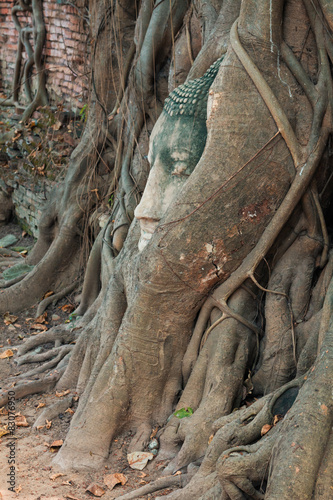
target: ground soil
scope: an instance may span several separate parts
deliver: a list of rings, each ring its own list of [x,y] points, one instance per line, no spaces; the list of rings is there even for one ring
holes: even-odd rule
[[[0,437],[0,500],[16,499],[25,500],[54,500],[73,499],[81,500],[98,498],[85,490],[93,483],[104,489],[103,500],[116,498],[157,478],[166,463],[155,458],[143,471],[132,470],[127,463],[127,448],[132,436],[129,432],[114,440],[109,459],[104,468],[95,472],[62,471],[51,463],[57,450],[52,450],[50,446],[54,441],[64,440],[72,417],[71,412],[65,412],[52,419],[50,426],[35,431],[32,426],[44,407],[50,405],[59,400],[55,393],[29,396],[15,402],[15,412],[26,417],[27,427],[17,426],[14,437],[9,434]],[[13,348],[14,356],[0,360],[0,386],[5,388],[7,378],[34,368],[37,364],[17,366],[15,362],[15,348],[31,336],[40,333],[31,327],[36,311],[36,305],[20,314],[12,324],[6,324],[4,316],[0,318],[0,353]],[[47,309],[47,328],[68,320],[69,314],[68,310],[62,310],[63,306],[74,306],[76,291]],[[33,244],[33,238],[25,233],[22,237],[22,229],[14,223],[0,227],[0,238],[8,234],[15,234],[20,240],[14,245],[29,247]],[[8,492],[7,475],[9,471],[8,457],[10,450],[8,445],[15,440],[16,468],[16,493]],[[114,473],[123,473],[128,480],[125,486],[117,485],[112,491],[104,484],[104,477]],[[8,410],[5,406],[0,412],[0,430],[4,428],[8,422]],[[140,498],[150,498],[169,493],[170,489]],[[75,411],[77,401],[71,408]],[[55,477],[58,472],[64,474]]]

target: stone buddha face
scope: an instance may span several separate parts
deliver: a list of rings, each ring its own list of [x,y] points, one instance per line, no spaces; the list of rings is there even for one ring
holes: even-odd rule
[[[150,138],[148,158],[151,168],[142,198],[133,215],[140,221],[141,234],[138,246],[139,252],[143,250],[150,240],[166,210],[176,198],[181,188],[193,171],[201,156],[206,143],[207,131],[206,125],[208,90],[217,72],[221,60],[217,60],[204,76],[180,86],[173,91],[165,102],[163,112],[155,124]]]

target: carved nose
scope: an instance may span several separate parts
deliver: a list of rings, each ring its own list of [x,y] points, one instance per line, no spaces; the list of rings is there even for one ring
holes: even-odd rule
[[[151,170],[142,198],[140,202],[136,208],[134,214],[137,219],[148,219],[158,221],[161,219],[163,214],[162,209],[162,199],[161,180],[158,175],[157,168]]]

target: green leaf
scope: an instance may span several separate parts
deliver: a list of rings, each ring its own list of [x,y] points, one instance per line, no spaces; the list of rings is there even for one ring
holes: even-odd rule
[[[190,407],[186,407],[188,408],[182,408],[176,411],[174,414],[175,417],[180,418],[178,419],[185,418],[191,416],[194,412],[192,408]]]

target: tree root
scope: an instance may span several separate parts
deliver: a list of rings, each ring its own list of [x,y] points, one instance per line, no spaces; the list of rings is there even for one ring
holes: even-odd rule
[[[19,364],[31,363],[44,361],[51,358],[51,357],[55,356],[52,360],[25,373],[18,376],[18,378],[25,377],[31,377],[37,374],[42,373],[55,367],[59,368],[59,364],[73,349],[75,345],[68,345],[64,346],[58,347],[44,353],[32,355],[29,354],[21,360]]]
[[[177,486],[183,488],[189,481],[192,475],[188,474],[180,474],[178,475],[170,476],[166,476],[158,479],[136,490],[126,494],[117,498],[120,500],[132,500],[140,497],[154,492],[160,490],[168,488],[172,486]]]
[[[8,392],[15,390],[15,398],[19,399],[29,395],[38,393],[47,392],[51,391],[55,386],[65,369],[63,368],[57,371],[56,369],[53,373],[48,374],[42,379],[31,381],[21,382],[16,386],[4,391],[0,396],[0,408],[8,403]]]
[[[48,306],[52,303],[56,304],[57,302],[65,296],[70,293],[77,287],[78,283],[77,281],[76,281],[63,289],[59,292],[46,298],[39,303],[36,313],[35,317],[39,317],[45,311]]]
[[[55,343],[55,347],[59,347],[61,343],[69,344],[73,342],[76,338],[76,334],[74,330],[66,330],[63,325],[59,325],[46,332],[41,333],[36,336],[30,338],[26,340],[23,344],[19,346],[18,351],[18,355],[22,356],[31,350],[41,345],[53,342]],[[18,364],[21,364],[18,359]]]
[[[72,406],[72,400],[73,402],[72,396],[66,396],[50,406],[44,409],[35,422],[32,429],[38,430],[38,427],[44,426],[46,421],[47,420],[51,421],[55,416],[59,415],[59,413],[63,413]]]
[[[259,442],[252,445],[235,447],[230,449],[219,458],[216,467],[217,473],[223,492],[227,494],[230,500],[238,500],[244,498],[244,492],[249,499],[257,500],[264,500],[264,493],[258,491],[254,485],[261,486],[268,474],[268,466],[273,446],[277,438],[277,429],[275,428],[263,437]]]
[[[205,454],[213,423],[219,416],[229,414],[234,408],[238,407],[243,397],[243,381],[256,356],[256,341],[251,330],[244,324],[253,323],[256,315],[256,297],[243,289],[239,289],[230,300],[232,315],[222,323],[218,324],[218,320],[213,323],[214,329],[201,350],[197,361],[180,399],[176,409],[190,407],[195,411],[190,417],[180,420],[175,417],[171,418],[161,439],[161,450],[162,456],[169,448],[169,454],[172,450],[172,443],[178,447],[179,442],[183,442],[182,448],[177,454],[176,459],[169,464],[169,470],[173,472],[187,465]],[[219,311],[215,309],[214,321]],[[242,322],[237,321],[239,316],[243,318]]]

